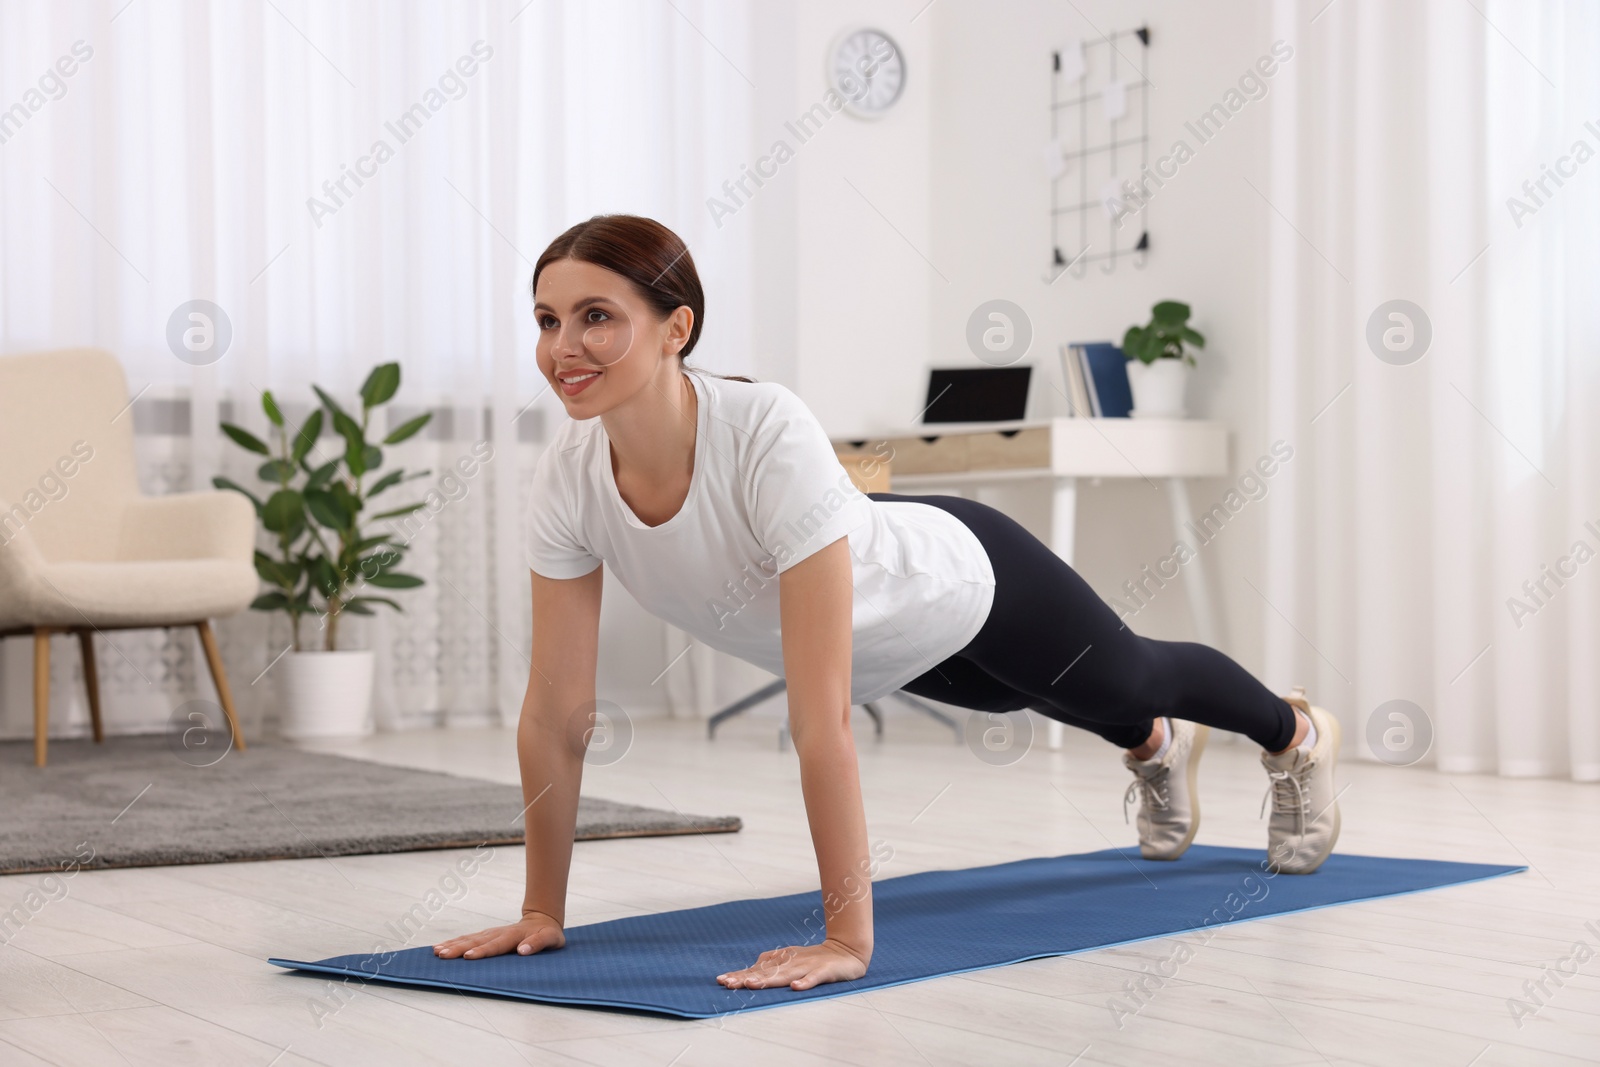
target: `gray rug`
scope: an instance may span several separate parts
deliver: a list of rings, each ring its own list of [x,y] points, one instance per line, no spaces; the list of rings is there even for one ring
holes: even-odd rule
[[[156,736],[108,737],[105,742],[51,741],[47,768],[32,766],[32,742],[0,742],[0,873],[130,867],[382,853],[523,843],[522,796],[519,787],[258,743],[215,761]],[[691,815],[581,796],[576,840],[738,831],[740,818]],[[211,753],[227,749],[225,738]]]

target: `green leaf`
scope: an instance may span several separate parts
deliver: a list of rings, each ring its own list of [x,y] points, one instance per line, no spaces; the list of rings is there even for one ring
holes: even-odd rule
[[[345,507],[343,502],[333,490],[309,487],[305,490],[304,499],[306,508],[317,522],[330,529],[341,530],[349,526],[353,518],[353,512]],[[335,489],[343,487],[335,485]]]
[[[312,471],[306,485],[306,490],[324,488],[338,469],[339,460],[332,460]]]
[[[329,412],[334,415],[343,414],[343,410],[335,400],[317,385],[313,384],[312,388]]]
[[[362,510],[363,504],[342,481],[331,486],[329,490],[339,504],[350,516],[352,523],[356,514]]]
[[[286,485],[297,474],[297,468],[287,460],[279,459],[271,459],[258,468],[257,475],[262,481]]]
[[[220,427],[225,434],[236,443],[247,450],[263,455],[271,455],[270,450],[266,444],[249,432],[233,424],[224,422]]]
[[[392,538],[388,533],[375,536],[367,537],[356,542],[352,547],[352,551],[358,554],[367,551],[376,546],[390,542]]]
[[[254,555],[255,569],[262,578],[272,584],[291,589],[297,584],[303,572],[302,563],[293,560],[287,561],[276,560],[257,550]]]
[[[250,606],[252,610],[264,611],[287,610],[291,607],[288,599],[283,592],[267,592],[254,599]]]
[[[303,424],[293,441],[291,456],[292,462],[300,464],[315,445],[320,436],[323,424],[323,410],[319,408],[313,411]]]
[[[1152,363],[1163,355],[1166,347],[1165,337],[1159,329],[1152,328],[1147,330],[1141,343],[1141,359],[1147,363]]]
[[[400,383],[401,374],[399,363],[391,362],[375,367],[360,389],[364,407],[369,409],[385,403],[395,395]]]
[[[1124,336],[1123,343],[1123,348],[1125,356],[1129,361],[1142,360],[1144,329],[1140,327],[1131,327]]]
[[[290,531],[295,525],[304,521],[304,501],[300,493],[290,489],[280,489],[269,498],[264,506],[262,517],[263,524],[268,531],[281,534]]]
[[[342,586],[338,575],[329,561],[324,557],[319,556],[309,560],[309,571],[312,583],[324,597],[336,595]]]
[[[369,616],[375,614],[362,598],[354,598],[343,603],[342,610],[347,610],[353,614]]]
[[[426,506],[425,502],[419,502],[381,513],[371,516],[374,521],[405,516],[410,514]]]
[[[1181,323],[1187,320],[1191,314],[1191,309],[1189,305],[1176,301],[1162,301],[1153,306],[1152,313],[1154,321],[1164,323]]]
[[[219,476],[212,479],[213,486],[218,489],[235,491],[241,493],[251,500],[259,517],[262,512],[262,501],[255,495],[229,479]]]
[[[282,427],[286,424],[284,418],[270,391],[262,391],[262,407],[267,416],[274,426]]]
[[[383,588],[402,589],[419,587],[424,584],[422,579],[413,575],[398,573],[381,573],[367,578],[370,584]]]
[[[370,580],[374,576],[391,570],[401,562],[402,554],[399,550],[391,550],[371,555],[358,560],[356,566],[360,574]]]
[[[365,472],[375,471],[382,466],[383,456],[381,449],[372,445],[366,445],[362,455],[362,464]]]
[[[409,420],[389,433],[383,440],[384,444],[392,445],[397,444],[413,436],[432,420],[432,411]]]
[[[1184,325],[1178,332],[1178,336],[1196,347],[1204,347],[1205,343],[1205,339],[1199,332]]]
[[[344,460],[352,476],[358,478],[366,472],[364,457],[367,446],[362,429],[350,416],[340,412],[333,416],[334,427],[344,439],[346,444]]]
[[[333,414],[333,425],[336,431],[350,444],[365,446],[364,436],[360,426],[352,417],[340,411]]]
[[[398,612],[403,612],[402,607],[391,598],[371,596],[361,596],[353,598],[348,602],[353,611],[356,605],[368,605],[376,603],[380,603],[392,608]]]
[[[280,584],[277,579],[275,568],[276,562],[257,549],[253,554],[254,567],[260,577],[274,584]]]
[[[386,489],[401,481],[405,475],[403,469],[397,469],[379,479],[367,492],[368,499],[377,495]]]

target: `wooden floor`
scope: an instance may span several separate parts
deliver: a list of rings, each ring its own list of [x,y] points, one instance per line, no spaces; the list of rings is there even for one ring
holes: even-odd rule
[[[684,1021],[371,985],[340,997],[335,985],[268,966],[266,956],[312,958],[371,949],[399,917],[439,885],[461,853],[447,852],[79,873],[0,950],[0,1064],[400,1064],[783,1065],[1078,1064],[1571,1064],[1600,1061],[1600,953],[1600,787],[1460,776],[1352,762],[1342,766],[1343,851],[1532,865],[1529,873],[1439,891],[1233,925],[1204,944],[1120,1026],[1108,1004],[1131,981],[1171,959],[1179,941],[1157,940],[708,1021]],[[576,845],[568,918],[572,924],[816,887],[794,752],[777,750],[775,716],[733,722],[710,744],[700,723],[644,720],[623,760],[586,769],[585,792],[617,800],[744,818],[738,834],[588,842]],[[1058,754],[1037,748],[1011,767],[988,767],[929,721],[890,716],[888,741],[874,741],[863,717],[856,723],[870,834],[895,850],[879,877],[1131,844],[1120,801],[1128,775],[1103,741],[1075,732]],[[365,758],[516,782],[511,731],[418,731],[317,747]],[[1213,744],[1202,772],[1203,843],[1264,846],[1264,824],[1256,819],[1266,779],[1250,745]],[[502,847],[413,943],[424,944],[514,917],[521,901],[522,850]],[[1514,1020],[1509,1002],[1582,941],[1589,951],[1532,1017]],[[0,877],[0,910],[21,902],[40,876]]]

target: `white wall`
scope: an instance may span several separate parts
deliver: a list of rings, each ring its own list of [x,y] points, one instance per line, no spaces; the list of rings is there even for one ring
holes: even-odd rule
[[[795,15],[779,4],[755,30],[793,41],[792,111],[815,98],[823,86],[821,58],[832,35],[845,24],[875,24],[897,39],[907,55],[906,94],[886,119],[867,123],[843,115],[799,153],[793,190],[779,181],[761,192],[793,197],[795,243],[771,242],[757,248],[758,271],[797,263],[796,296],[774,291],[756,311],[757,324],[798,307],[796,366],[776,361],[766,373],[795,387],[832,433],[848,434],[906,424],[922,405],[926,366],[973,361],[963,342],[967,316],[984,299],[1009,298],[1029,312],[1036,333],[1031,355],[1054,380],[1056,346],[1068,339],[1116,338],[1161,298],[1188,300],[1208,341],[1189,396],[1194,414],[1226,420],[1235,428],[1233,467],[1239,471],[1265,451],[1261,418],[1265,227],[1285,224],[1246,182],[1264,187],[1265,101],[1251,101],[1203,146],[1183,126],[1224,95],[1272,43],[1262,5],[1201,6],[1170,2],[1061,5],[1054,2],[943,0],[928,8],[912,3],[807,4]],[[1043,282],[1049,254],[1049,191],[1039,152],[1048,135],[1049,53],[1065,40],[1140,25],[1151,27],[1151,154],[1165,153],[1180,136],[1197,150],[1150,203],[1153,250],[1147,267]],[[1164,500],[1149,485],[1109,483],[1082,491],[1077,566],[1105,596],[1172,548]],[[1224,614],[1227,648],[1251,667],[1258,666],[1260,602],[1244,581],[1259,553],[1260,513],[1251,505],[1206,550]],[[1137,617],[1136,628],[1155,637],[1192,637],[1183,590],[1169,587]],[[1017,490],[1002,505],[1043,535],[1047,516],[1041,493]],[[1231,482],[1219,480],[1194,486],[1197,506],[1217,501]]]
[[[908,402],[920,383],[923,355],[933,343],[929,277],[937,278],[923,258],[933,244],[932,182],[929,170],[936,84],[932,69],[934,21],[929,13],[911,21],[925,2],[813,0],[805,3],[759,3],[753,30],[759,58],[754,151],[771,156],[781,140],[794,154],[749,202],[756,217],[756,377],[783,382],[804,398],[831,434],[907,424],[922,405]],[[886,118],[868,122],[826,107],[825,59],[835,36],[843,29],[862,25],[878,26],[896,40],[906,56],[908,78],[901,98]],[[718,700],[732,700],[771,676],[718,654]],[[822,103],[818,116],[803,142],[796,132],[800,116]]]
[[[1190,390],[1190,413],[1226,421],[1234,428],[1232,469],[1241,471],[1263,453],[1264,244],[1267,225],[1285,225],[1245,180],[1265,188],[1266,100],[1248,103],[1203,146],[1184,126],[1224,95],[1272,44],[1263,4],[1199,5],[1179,2],[1081,3],[1076,6],[1033,0],[1001,4],[943,0],[932,8],[934,97],[931,148],[933,258],[951,282],[932,281],[931,356],[952,363],[972,360],[963,343],[966,318],[977,304],[995,297],[1013,300],[1028,312],[1036,332],[1032,353],[1056,381],[1055,352],[1063,340],[1119,339],[1128,325],[1144,320],[1152,303],[1169,297],[1193,304],[1196,325],[1209,339]],[[1049,262],[1049,190],[1040,153],[1049,131],[1050,49],[1068,39],[1149,25],[1151,159],[1166,153],[1181,136],[1195,153],[1153,197],[1148,212],[1153,253],[1142,272],[1121,261],[1109,276],[1092,264],[1084,277],[1042,281]],[[1173,541],[1162,494],[1144,483],[1108,483],[1080,494],[1077,567],[1104,597],[1171,550]],[[1252,503],[1204,550],[1224,616],[1224,647],[1251,669],[1259,668],[1261,601],[1242,579],[1255,573],[1264,509]],[[1138,632],[1166,638],[1192,639],[1184,591],[1169,586],[1131,623]],[[1048,514],[1038,493],[1012,496],[1007,508],[1042,535]],[[1232,482],[1217,479],[1192,486],[1197,508],[1217,502]],[[915,369],[907,364],[900,372],[908,390]],[[1134,45],[1124,42],[1121,51],[1137,60]]]
[[[1202,5],[1170,2],[1060,4],[1043,0],[939,0],[929,8],[924,0],[758,4],[752,26],[756,101],[752,151],[765,154],[780,137],[795,149],[794,159],[760,187],[729,224],[750,225],[755,243],[754,374],[795,388],[831,433],[845,436],[909,424],[923,405],[926,367],[974,361],[963,342],[967,317],[979,303],[998,296],[1026,309],[1036,332],[1029,360],[1056,381],[1055,351],[1062,340],[1119,339],[1158,299],[1185,299],[1208,340],[1190,391],[1191,413],[1228,422],[1234,429],[1232,468],[1240,473],[1269,447],[1263,434],[1264,252],[1267,227],[1286,225],[1250,186],[1265,189],[1266,101],[1251,101],[1203,146],[1183,126],[1218,101],[1272,45],[1264,4]],[[1049,192],[1040,153],[1049,132],[1049,52],[1067,39],[1143,25],[1151,27],[1151,156],[1166,153],[1180,136],[1196,151],[1150,203],[1152,251],[1147,267],[1043,281],[1049,262]],[[1080,491],[1077,567],[1104,597],[1171,550],[1173,538],[1163,495],[1147,485],[1108,483]],[[869,123],[840,112],[803,144],[783,125],[823,98],[825,51],[841,28],[858,25],[880,27],[901,44],[908,72],[905,94],[886,118]],[[1256,583],[1264,509],[1251,503],[1204,549],[1223,616],[1225,649],[1254,671],[1260,667],[1262,603],[1244,579]],[[1183,588],[1169,585],[1131,624],[1152,637],[1192,639]],[[1042,492],[1019,487],[994,500],[1043,537],[1049,512]],[[732,699],[768,676],[719,654],[719,700]],[[616,681],[640,693],[658,668],[653,646]],[[1215,479],[1192,487],[1197,508],[1219,501],[1232,479]]]

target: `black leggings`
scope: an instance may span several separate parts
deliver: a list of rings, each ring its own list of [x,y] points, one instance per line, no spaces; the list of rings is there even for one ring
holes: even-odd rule
[[[1137,748],[1149,738],[1156,716],[1169,716],[1243,734],[1274,753],[1289,746],[1296,724],[1291,707],[1225,654],[1199,643],[1154,640],[1134,634],[1075,571],[1018,523],[992,507],[955,496],[869,493],[872,500],[921,502],[948,511],[975,533],[991,560],[996,582],[992,609],[978,634],[963,649],[902,687],[908,693],[979,711],[1006,712],[1027,709],[1092,732],[1122,748]]]

